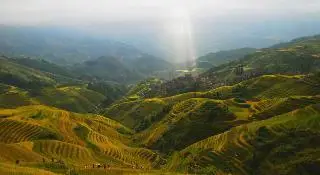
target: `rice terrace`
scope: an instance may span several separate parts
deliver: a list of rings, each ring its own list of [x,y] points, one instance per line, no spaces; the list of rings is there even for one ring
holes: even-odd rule
[[[289,0],[280,1],[270,0],[255,1],[243,0],[208,1],[178,0],[149,1],[145,0],[128,1],[78,0],[61,1],[35,0],[22,1],[14,0],[2,0],[0,7],[0,175],[182,175],[186,174],[199,175],[320,175],[320,3],[314,0],[307,1]]]

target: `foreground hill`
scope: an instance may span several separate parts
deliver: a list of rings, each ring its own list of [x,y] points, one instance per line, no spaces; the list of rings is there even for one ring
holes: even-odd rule
[[[168,171],[186,172],[200,174],[267,174],[271,173],[276,174],[317,174],[319,170],[319,152],[317,139],[319,135],[320,109],[320,77],[318,73],[312,76],[298,75],[291,76],[285,75],[265,75],[238,83],[232,86],[224,86],[205,92],[192,92],[164,98],[142,99],[115,104],[106,110],[106,114],[137,131],[132,141],[138,145],[159,151],[168,156],[167,163],[162,168]]]
[[[120,101],[107,109],[105,115],[120,122],[124,125],[105,117],[91,114],[78,114],[42,105],[21,107],[13,109],[1,109],[0,121],[1,129],[0,142],[3,151],[0,151],[0,172],[2,167],[9,167],[17,160],[23,160],[18,169],[11,168],[15,171],[22,171],[22,168],[32,168],[27,171],[45,171],[65,173],[73,165],[79,174],[89,171],[98,174],[101,170],[86,169],[82,168],[89,164],[106,164],[112,167],[111,171],[115,174],[118,170],[138,173],[147,171],[157,174],[168,171],[173,172],[205,174],[267,174],[271,171],[276,174],[292,174],[302,172],[313,174],[318,171],[319,162],[317,142],[320,111],[320,97],[320,77],[316,74],[311,76],[299,75],[290,76],[286,75],[265,75],[230,86],[223,86],[209,91],[199,92],[192,92],[164,98],[139,99],[131,101]],[[51,158],[56,160],[53,164]]]
[[[135,141],[141,145],[167,153],[176,150],[182,149],[190,144],[209,136],[221,133],[233,127],[243,124],[258,120],[263,120],[278,115],[309,105],[320,103],[320,98],[316,95],[320,95],[319,81],[318,76],[309,77],[303,76],[265,75],[230,86],[225,86],[206,92],[193,92],[165,98],[159,98],[143,99],[115,104],[108,108],[105,113],[112,118],[139,132],[135,137]]]
[[[318,155],[317,142],[320,97],[319,79],[318,75],[310,76],[265,75],[230,86],[225,86],[204,92],[192,92],[164,98],[139,99],[132,101],[122,101],[113,105],[105,111],[105,116],[118,120],[124,125],[105,117],[91,114],[79,114],[41,105],[26,106],[17,108],[0,110],[0,144],[2,148],[0,155],[1,164],[0,171],[7,172],[1,168],[5,166],[9,169],[17,160],[21,161],[20,168],[10,168],[15,171],[44,171],[59,173],[66,173],[70,167],[76,167],[78,174],[85,173],[84,165],[101,164],[106,164],[112,167],[111,171],[125,170],[134,171],[152,171],[156,174],[161,171],[197,173],[202,174],[264,174],[271,171],[277,174],[290,174],[290,172],[312,172],[316,171]],[[69,88],[61,87],[63,91]],[[77,90],[71,89],[71,93]]]
[[[221,134],[213,136],[191,145],[173,156],[172,161],[167,168],[191,171],[196,173],[205,174],[211,173],[218,174],[283,174],[316,174],[320,171],[319,166],[320,151],[319,148],[319,139],[320,133],[319,129],[320,119],[320,106],[317,104],[298,109],[291,112],[274,117],[270,119],[239,126]]]
[[[64,170],[60,166],[74,166],[82,168],[87,164],[91,166],[94,163],[108,164],[114,168],[116,167],[123,168],[135,166],[139,166],[139,168],[146,169],[159,166],[163,160],[154,152],[150,150],[142,148],[137,148],[128,146],[131,135],[131,131],[119,123],[104,117],[96,115],[83,115],[45,106],[26,106],[14,109],[4,109],[0,111],[1,117],[0,121],[1,129],[0,145],[1,143],[0,159],[2,163],[15,163],[16,160],[20,160],[22,166],[35,167],[44,169],[48,169],[52,165],[50,170],[55,171]]]

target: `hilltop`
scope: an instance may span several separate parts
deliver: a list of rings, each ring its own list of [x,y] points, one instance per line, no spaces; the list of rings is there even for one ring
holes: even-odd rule
[[[40,104],[44,104],[76,112],[93,112],[99,105],[106,106],[122,96],[126,92],[126,88],[115,83],[102,82],[98,83],[80,79],[69,70],[49,62],[27,58],[14,58],[1,56],[0,59],[1,64],[0,65],[0,86],[1,90],[0,99],[1,103],[0,104],[1,107],[18,107],[22,105]],[[109,93],[104,92],[107,88]]]

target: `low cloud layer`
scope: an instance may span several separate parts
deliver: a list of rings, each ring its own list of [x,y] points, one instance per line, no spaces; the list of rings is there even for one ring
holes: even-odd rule
[[[162,20],[175,17],[179,11],[185,11],[192,18],[219,18],[227,16],[234,16],[243,15],[259,17],[277,15],[295,15],[312,14],[319,15],[320,11],[320,0],[229,0],[214,0],[210,1],[206,0],[138,0],[131,1],[125,0],[54,0],[0,0],[0,24],[46,24],[50,23],[57,24],[81,24],[103,22],[126,21],[149,20]]]

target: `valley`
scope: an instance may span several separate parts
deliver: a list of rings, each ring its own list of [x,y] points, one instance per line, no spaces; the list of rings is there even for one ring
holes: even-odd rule
[[[0,174],[44,174],[48,175],[65,174],[75,174],[79,175],[98,174],[213,174],[221,175],[282,174],[296,175],[301,174],[315,175],[320,173],[320,65],[320,36],[316,35],[297,39],[267,48],[261,49],[246,48],[209,54],[200,58],[193,68],[201,70],[195,75],[180,72],[165,78],[159,74],[162,70],[167,75],[177,68],[167,61],[139,52],[140,56],[131,58],[116,54],[103,56],[73,64],[65,65],[45,59],[26,56],[21,57],[4,53],[0,58]]]

